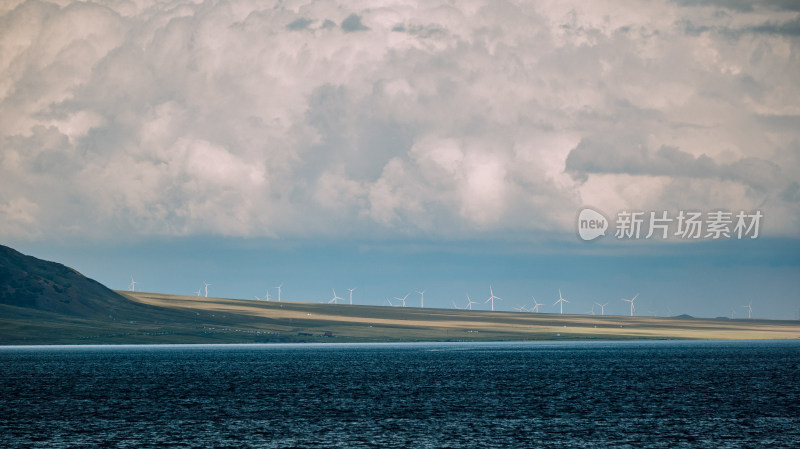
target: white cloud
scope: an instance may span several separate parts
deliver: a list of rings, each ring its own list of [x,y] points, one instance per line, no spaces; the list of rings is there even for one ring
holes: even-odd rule
[[[475,1],[458,3],[394,1],[373,2],[291,1],[269,6],[261,2],[193,1],[110,1],[97,3],[13,1],[0,9],[0,237],[220,234],[250,236],[365,235],[420,234],[457,238],[490,233],[570,230],[576,209],[588,201],[597,208],[762,207],[775,218],[768,232],[796,235],[800,206],[793,181],[800,178],[800,115],[797,11],[780,11],[775,5],[746,7],[712,2],[555,2]],[[601,149],[584,142],[604,142]]]
[[[466,185],[462,190],[462,217],[468,220],[484,226],[500,222],[506,206],[506,165],[503,161],[489,153],[471,153],[465,164]]]

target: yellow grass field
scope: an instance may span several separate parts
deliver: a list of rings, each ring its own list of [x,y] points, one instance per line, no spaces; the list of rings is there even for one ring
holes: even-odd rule
[[[207,334],[240,335],[242,341],[249,341],[258,336],[255,340],[279,341],[437,341],[538,340],[631,339],[800,339],[800,322],[775,320],[670,318],[555,314],[407,308],[380,306],[370,306],[242,300],[136,292],[120,292],[126,297],[140,303],[192,313],[201,321],[219,323],[215,326],[205,325]]]

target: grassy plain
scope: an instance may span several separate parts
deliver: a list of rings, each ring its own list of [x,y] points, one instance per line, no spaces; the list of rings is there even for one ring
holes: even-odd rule
[[[607,339],[800,339],[800,321],[742,320],[549,314],[413,308],[240,300],[146,293],[119,292],[138,302],[154,306],[193,312],[204,321],[212,320],[230,324],[225,328],[205,329],[214,334],[241,334],[242,340],[257,339],[267,336],[270,340],[341,341],[417,341]]]
[[[406,308],[382,306],[343,305],[293,302],[275,302],[198,297],[155,293],[117,291],[131,304],[111,311],[105,319],[65,317],[59,314],[4,305],[0,307],[0,344],[100,344],[345,342],[468,341],[674,339],[800,339],[800,321],[741,320],[582,315]],[[135,315],[128,315],[128,310],[139,310]]]

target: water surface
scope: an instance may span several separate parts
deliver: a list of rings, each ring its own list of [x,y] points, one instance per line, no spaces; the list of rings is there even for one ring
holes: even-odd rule
[[[13,448],[106,447],[156,448],[165,447],[398,447],[436,448],[579,447],[662,447],[667,448],[800,447],[800,341],[778,342],[666,342],[353,344],[285,345],[30,347],[0,348],[0,446]]]

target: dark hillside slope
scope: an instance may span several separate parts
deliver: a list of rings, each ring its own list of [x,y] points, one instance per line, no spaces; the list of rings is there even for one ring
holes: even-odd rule
[[[74,344],[97,343],[113,344],[128,343],[192,343],[243,342],[241,329],[231,330],[232,325],[245,326],[250,330],[254,324],[264,322],[264,317],[240,316],[232,312],[221,313],[185,309],[139,302],[125,292],[116,292],[64,265],[25,255],[9,247],[0,245],[0,344]]]
[[[166,315],[185,315],[155,307],[136,303],[95,281],[64,265],[24,255],[11,248],[0,245],[0,305],[15,306],[11,308],[4,308],[7,314],[14,310],[29,309],[61,315],[103,321],[130,320],[154,318],[153,312],[169,312]]]

